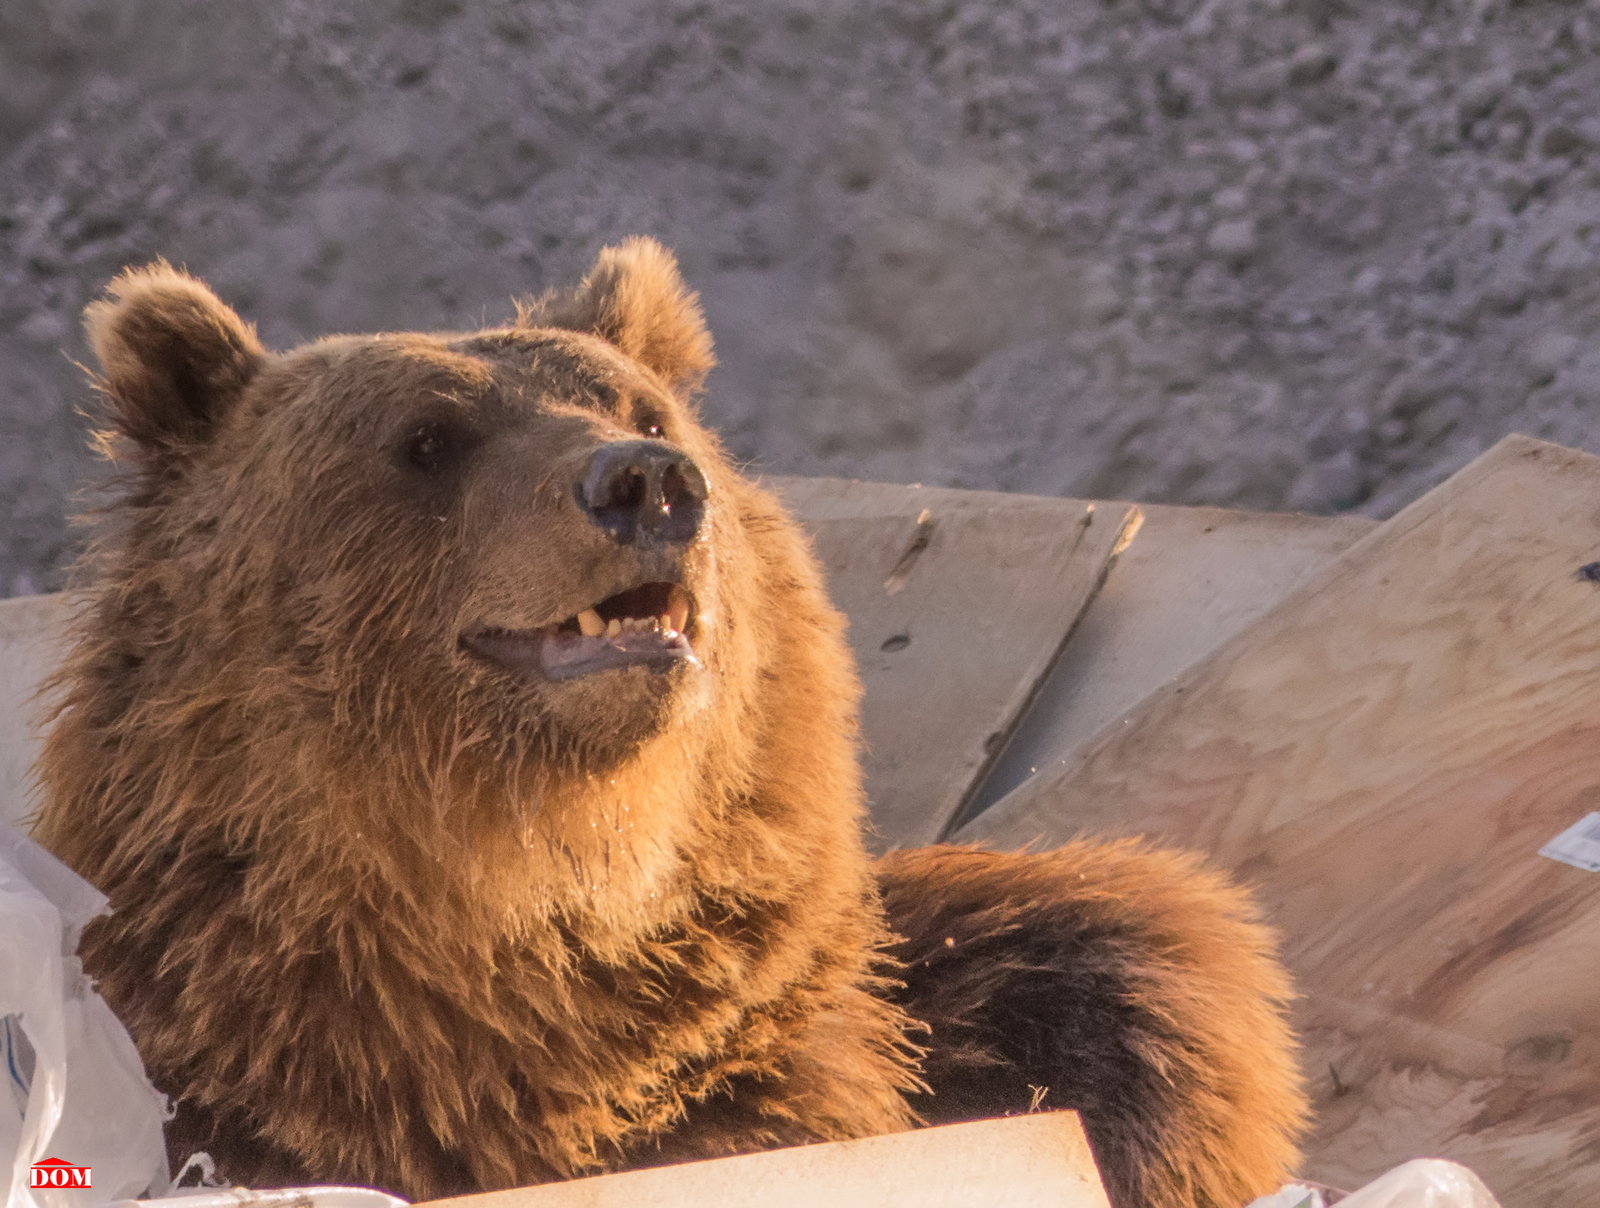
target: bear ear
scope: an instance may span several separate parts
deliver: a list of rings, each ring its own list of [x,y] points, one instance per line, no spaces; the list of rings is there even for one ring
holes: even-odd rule
[[[548,292],[540,300],[518,304],[519,327],[557,327],[596,334],[659,375],[675,393],[686,395],[698,390],[715,361],[711,339],[697,295],[688,290],[680,275],[675,257],[652,238],[636,236],[602,250],[588,276],[573,290]]]
[[[216,421],[256,374],[266,355],[253,329],[200,282],[161,260],[144,268],[126,270],[108,285],[106,298],[88,305],[84,315],[88,338],[102,369],[97,382],[111,401],[117,426],[137,444],[153,452],[171,452],[207,439]]]

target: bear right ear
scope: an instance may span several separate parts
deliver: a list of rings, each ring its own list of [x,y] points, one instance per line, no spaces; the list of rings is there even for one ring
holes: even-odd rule
[[[168,453],[205,440],[219,417],[256,374],[266,355],[253,329],[200,282],[161,260],[144,268],[124,270],[107,288],[107,299],[92,303],[85,311],[85,330],[102,370],[98,383],[112,401],[117,426],[129,437],[150,452]]]
[[[576,289],[549,291],[539,300],[518,302],[518,326],[527,327],[550,326],[596,334],[659,375],[669,388],[685,397],[697,391],[715,362],[711,340],[697,296],[683,283],[675,257],[653,239],[636,236],[601,251],[591,271]]]

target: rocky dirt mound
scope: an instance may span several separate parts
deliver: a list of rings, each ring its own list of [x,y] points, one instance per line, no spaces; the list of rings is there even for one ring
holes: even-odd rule
[[[70,493],[96,473],[84,446],[78,310],[119,266],[163,255],[207,278],[278,346],[331,330],[473,325],[509,310],[502,300],[574,277],[604,241],[648,231],[677,248],[710,313],[722,357],[705,407],[738,455],[774,471],[1262,508],[1392,512],[1509,429],[1600,448],[1591,399],[1600,393],[1600,5],[1490,0],[1362,6],[1340,0],[997,0],[966,4],[905,0],[277,0],[254,6],[179,0],[7,0],[0,21],[0,593],[54,587],[71,552]]]

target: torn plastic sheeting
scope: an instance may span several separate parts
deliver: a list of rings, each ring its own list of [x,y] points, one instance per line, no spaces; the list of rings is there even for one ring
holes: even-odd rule
[[[146,1208],[154,1202],[173,1208],[407,1208],[408,1201],[371,1188],[329,1185],[299,1188],[257,1190],[242,1188],[208,1189],[189,1192],[179,1192],[156,1201],[131,1199],[115,1201],[103,1208]]]
[[[1481,1180],[1466,1166],[1440,1159],[1415,1159],[1396,1167],[1350,1195],[1334,1200],[1325,1199],[1319,1189],[1300,1184],[1290,1184],[1272,1194],[1253,1201],[1247,1208],[1327,1208],[1336,1202],[1337,1208],[1501,1208],[1500,1204]]]
[[[1500,1208],[1499,1203],[1482,1181],[1467,1167],[1441,1159],[1416,1159],[1398,1166],[1339,1202],[1339,1208]]]
[[[147,1079],[131,1039],[83,972],[75,950],[85,924],[108,909],[105,897],[17,829],[0,824],[0,1012],[8,1094],[0,1099],[0,1159],[10,1156],[6,1208],[84,1208],[84,1204],[166,1192],[169,1182],[162,1128],[166,1104]],[[91,1168],[95,1196],[86,1197],[81,1189],[30,1187],[30,1168],[48,1157]]]

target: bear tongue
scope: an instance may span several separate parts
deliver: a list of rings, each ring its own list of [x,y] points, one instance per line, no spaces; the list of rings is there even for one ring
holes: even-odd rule
[[[675,629],[662,627],[654,618],[621,623],[612,621],[604,633],[592,636],[567,630],[546,631],[539,644],[539,660],[543,671],[551,680],[568,680],[608,669],[641,666],[660,672],[677,663],[700,665],[687,638]]]

